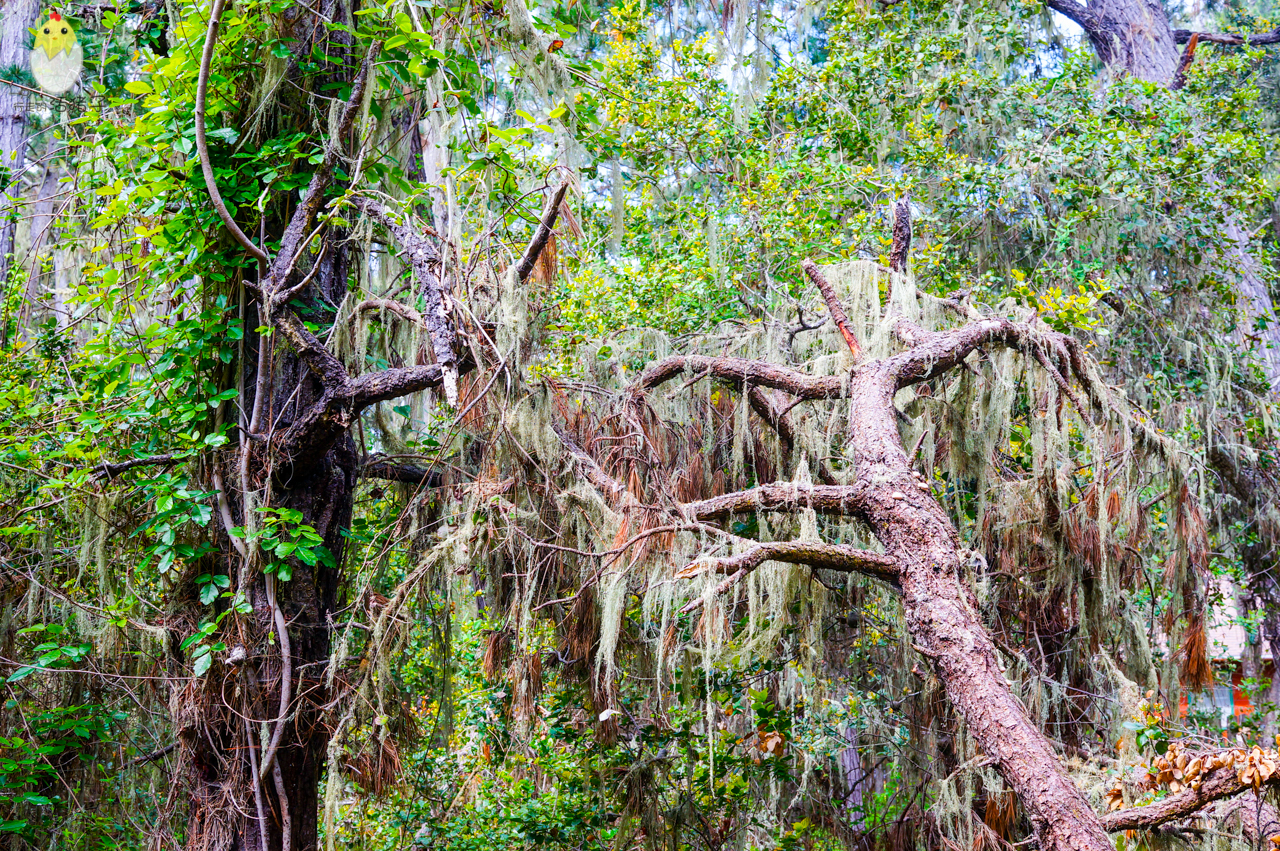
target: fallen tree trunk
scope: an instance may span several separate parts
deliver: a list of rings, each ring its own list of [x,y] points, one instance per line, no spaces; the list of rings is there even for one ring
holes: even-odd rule
[[[918,650],[929,658],[980,751],[995,760],[1001,773],[1022,801],[1044,851],[1109,851],[1113,847],[1084,796],[1067,775],[1045,736],[1031,723],[1000,670],[995,647],[961,581],[959,541],[953,525],[931,495],[918,488],[899,434],[892,401],[907,372],[890,360],[856,371],[850,393],[850,436],[859,482],[865,484],[860,511],[887,552],[897,563],[908,629]],[[945,361],[945,342],[940,339],[918,355]]]
[[[993,642],[961,577],[961,544],[954,525],[913,468],[901,438],[894,398],[900,390],[960,367],[971,354],[983,348],[1015,348],[1053,374],[1054,384],[1082,410],[1085,397],[1105,407],[1105,393],[1092,379],[1070,343],[1044,328],[989,317],[952,331],[930,332],[898,319],[894,334],[910,346],[902,353],[860,364],[846,383],[816,379],[759,362],[721,358],[671,357],[648,368],[632,390],[633,396],[655,388],[686,371],[718,378],[748,392],[756,384],[811,399],[847,397],[849,410],[848,444],[854,458],[855,480],[849,484],[808,486],[779,482],[682,505],[679,511],[692,521],[727,522],[735,515],[759,510],[816,512],[857,516],[865,522],[884,548],[884,559],[802,542],[763,545],[734,558],[711,560],[714,571],[731,574],[716,590],[718,594],[767,557],[829,569],[839,555],[843,568],[885,579],[901,589],[907,628],[916,650],[929,658],[980,752],[991,758],[1024,805],[1042,849],[1049,851],[1111,851],[1102,821],[1068,775],[1045,735],[1032,723],[1002,673]],[[571,450],[588,476],[606,495],[619,493],[622,487],[574,445]],[[1072,380],[1084,389],[1084,398],[1070,386]]]

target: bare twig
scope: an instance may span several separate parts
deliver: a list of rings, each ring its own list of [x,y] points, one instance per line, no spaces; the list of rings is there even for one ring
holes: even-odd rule
[[[177,743],[175,742],[143,756],[138,757],[122,765],[119,770],[123,771],[133,767],[160,759],[172,752],[178,747]]]
[[[98,480],[111,479],[123,472],[141,466],[170,466],[181,461],[172,454],[166,454],[114,463],[103,463],[92,468],[91,478]]]

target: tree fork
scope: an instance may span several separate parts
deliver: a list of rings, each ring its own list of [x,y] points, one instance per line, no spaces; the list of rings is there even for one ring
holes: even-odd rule
[[[992,758],[1025,807],[1044,851],[1111,851],[1102,821],[1064,770],[1047,738],[1031,723],[1000,670],[995,647],[962,580],[959,539],[953,526],[930,492],[920,488],[901,440],[893,399],[899,390],[956,368],[977,348],[988,345],[1018,348],[1066,383],[1065,370],[1087,387],[1092,403],[1103,404],[1090,384],[1087,370],[1057,334],[992,317],[949,332],[927,332],[899,319],[894,330],[911,348],[898,354],[856,367],[845,392],[850,408],[849,442],[857,478],[854,484],[806,486],[776,483],[683,505],[682,514],[696,520],[724,520],[734,514],[759,510],[811,510],[858,516],[867,523],[885,549],[885,556],[814,548],[801,542],[765,543],[743,555],[712,562],[712,569],[730,574],[717,590],[724,590],[768,557],[825,567],[836,564],[865,573],[890,570],[900,586],[912,642],[934,665],[953,705],[959,710],[981,752]],[[656,386],[691,365],[685,359],[669,358],[646,371],[634,389]],[[765,363],[734,363],[737,376],[773,376]],[[795,390],[807,389],[804,381],[787,382]],[[1051,348],[1052,360],[1044,351],[1046,337]],[[707,359],[697,366],[716,366]]]
[[[349,378],[345,367],[312,335],[286,302],[311,286],[330,304],[346,293],[345,251],[319,251],[312,273],[295,285],[290,279],[313,234],[312,228],[370,80],[378,43],[371,46],[351,81],[351,96],[304,197],[290,217],[274,260],[251,242],[230,216],[215,184],[204,139],[204,103],[223,0],[212,7],[200,69],[196,123],[199,152],[211,201],[227,229],[260,263],[266,274],[251,285],[263,323],[272,325],[292,347],[277,354],[279,374],[298,376],[295,386],[273,387],[270,358],[262,356],[245,374],[244,387],[253,389],[255,418],[241,436],[240,524],[248,528],[257,500],[251,497],[247,461],[255,444],[270,449],[264,456],[275,472],[259,485],[270,498],[269,507],[293,509],[313,528],[332,557],[332,563],[294,564],[289,582],[265,574],[265,560],[252,543],[231,537],[222,557],[229,566],[240,561],[238,589],[254,610],[235,619],[247,642],[269,649],[260,661],[214,667],[206,679],[182,679],[177,726],[183,762],[189,769],[192,789],[188,840],[194,847],[218,838],[246,851],[288,851],[318,847],[318,791],[328,734],[321,711],[326,701],[322,671],[330,652],[329,619],[337,604],[339,573],[360,463],[347,430],[355,414],[374,402],[440,382],[440,367],[392,370]],[[265,443],[257,416],[270,400],[272,410],[286,411],[294,401],[302,415],[284,419]],[[223,525],[235,522],[221,472],[213,473]],[[218,678],[227,681],[244,676],[234,691]],[[268,741],[259,754],[256,740],[262,734]],[[262,353],[273,354],[273,345],[266,342]]]

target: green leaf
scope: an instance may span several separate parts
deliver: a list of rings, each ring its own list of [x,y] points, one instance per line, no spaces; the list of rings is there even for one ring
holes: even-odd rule
[[[39,669],[37,667],[28,665],[19,668],[7,678],[7,683],[12,683],[17,682],[25,678]]]
[[[230,127],[226,127],[207,132],[207,136],[223,141],[229,144],[235,144],[239,138],[239,132],[236,128]]]

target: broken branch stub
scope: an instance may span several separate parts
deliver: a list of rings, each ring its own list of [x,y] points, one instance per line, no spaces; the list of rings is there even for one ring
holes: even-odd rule
[[[522,283],[528,278],[550,238],[569,187],[569,181],[564,181],[558,188],[552,198],[546,206],[529,244],[521,257],[514,265],[518,281]]]
[[[456,407],[458,394],[457,383],[458,379],[457,338],[450,315],[450,304],[446,284],[435,273],[440,264],[440,254],[428,239],[395,218],[383,205],[368,199],[356,199],[356,206],[395,237],[407,254],[414,279],[426,304],[426,309],[421,318],[430,338],[433,353],[441,371],[442,386],[449,405]]]
[[[894,272],[906,273],[912,237],[912,229],[910,199],[909,195],[904,195],[895,205],[895,211],[890,258],[890,267]]]
[[[862,349],[851,329],[848,318],[834,289],[812,260],[807,259],[802,262],[802,267],[807,276],[818,288],[821,293],[831,315],[842,335],[856,362],[862,358]]]

